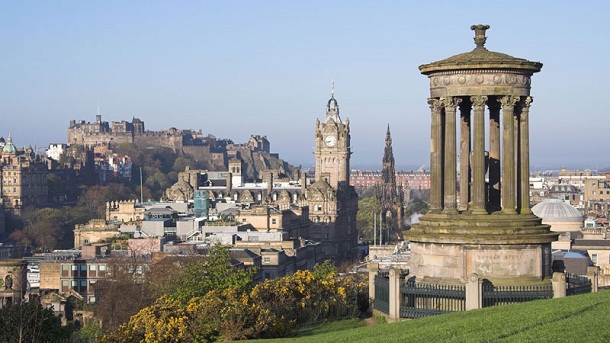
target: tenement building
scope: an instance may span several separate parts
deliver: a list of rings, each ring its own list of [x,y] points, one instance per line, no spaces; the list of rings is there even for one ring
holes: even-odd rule
[[[37,156],[31,148],[23,149],[17,149],[12,140],[10,135],[2,150],[0,165],[2,172],[2,179],[1,192],[4,205],[6,210],[14,213],[19,214],[22,208],[29,206],[42,206],[46,205],[48,200],[47,171],[47,165]]]
[[[419,170],[399,171],[395,171],[396,182],[403,185],[405,189],[414,190],[422,192],[430,189],[430,171],[421,169]],[[354,186],[356,190],[359,194],[368,189],[374,187],[382,181],[382,171],[378,170],[364,171],[366,170],[352,170],[350,177],[350,184]]]
[[[476,47],[472,51],[420,66],[420,72],[430,79],[431,141],[431,182],[430,211],[409,231],[405,231],[405,238],[411,241],[412,250],[410,272],[417,282],[452,283],[462,284],[473,278],[487,279],[495,285],[535,285],[550,284],[551,272],[551,243],[558,237],[531,212],[529,197],[529,119],[532,100],[530,89],[532,75],[541,70],[542,64],[487,50],[485,46],[487,25],[474,25]],[[459,170],[456,156],[460,156]]]

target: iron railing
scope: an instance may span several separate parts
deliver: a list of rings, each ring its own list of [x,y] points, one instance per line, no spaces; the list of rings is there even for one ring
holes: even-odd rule
[[[381,274],[375,276],[375,290],[374,309],[378,310],[384,313],[389,314],[389,276]]]
[[[488,282],[484,282],[482,289],[482,297],[483,307],[488,307],[507,304],[524,302],[541,299],[548,299],[553,298],[553,292],[552,285],[518,286],[496,286]]]
[[[465,310],[465,285],[449,285],[435,284],[417,283],[414,281],[408,281],[401,286],[400,318],[418,318],[447,313],[461,311]]]
[[[590,279],[586,276],[573,274],[571,273],[566,273],[566,295],[576,295],[580,294],[589,293],[592,291],[592,287]]]

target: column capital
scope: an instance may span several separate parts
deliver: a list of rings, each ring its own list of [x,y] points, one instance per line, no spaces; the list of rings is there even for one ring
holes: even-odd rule
[[[470,99],[471,103],[472,101],[473,106],[484,106],[486,103],[488,99],[488,97],[483,95],[477,95],[475,96],[471,96]]]
[[[441,100],[438,98],[428,98],[427,101],[431,110],[435,110],[440,109],[440,108],[442,105]]]
[[[519,102],[520,98],[519,96],[508,95],[506,96],[500,97],[498,100],[498,102],[500,102],[503,108],[509,107],[513,107]]]
[[[449,96],[447,97],[440,98],[440,100],[442,104],[445,108],[455,108],[462,102],[462,98],[459,97]]]

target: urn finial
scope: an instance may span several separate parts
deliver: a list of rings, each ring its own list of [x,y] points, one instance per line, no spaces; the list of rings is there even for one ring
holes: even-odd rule
[[[485,46],[486,39],[487,39],[485,35],[486,30],[490,28],[490,26],[488,25],[484,25],[481,24],[477,25],[472,25],[470,29],[475,31],[475,35],[474,40],[476,45],[476,49],[481,48],[485,49],[484,44]]]

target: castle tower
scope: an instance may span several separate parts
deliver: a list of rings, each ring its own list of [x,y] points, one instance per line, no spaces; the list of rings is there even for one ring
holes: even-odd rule
[[[244,183],[244,179],[243,168],[244,164],[242,159],[236,158],[229,160],[229,171],[231,174],[231,183],[232,187],[241,187]]]
[[[332,188],[337,189],[342,185],[349,185],[350,167],[349,163],[351,154],[349,120],[344,122],[340,119],[338,102],[334,99],[334,83],[326,109],[326,119],[322,122],[316,120],[315,139],[315,150],[314,152],[316,161],[315,170],[315,180],[325,179]]]
[[[403,227],[404,205],[404,195],[402,186],[397,185],[396,181],[395,164],[392,147],[392,141],[389,124],[388,126],[386,136],[384,154],[382,161],[382,168],[381,183],[377,185],[375,190],[376,196],[381,206],[382,220],[388,230],[388,238],[400,239],[401,232]]]
[[[487,25],[473,25],[476,46],[474,50],[418,67],[430,80],[431,138],[431,184],[430,211],[409,231],[405,231],[405,238],[411,240],[412,254],[410,270],[417,280],[435,280],[442,283],[463,282],[473,273],[496,284],[531,284],[548,282],[551,275],[551,243],[558,237],[530,211],[529,190],[529,111],[532,100],[530,93],[531,75],[540,71],[542,64],[487,50],[485,46]],[[460,179],[456,180],[458,147],[460,159]],[[460,187],[458,208],[457,187],[459,182]],[[459,133],[459,147],[455,144]],[[486,124],[489,134],[486,138]]]

